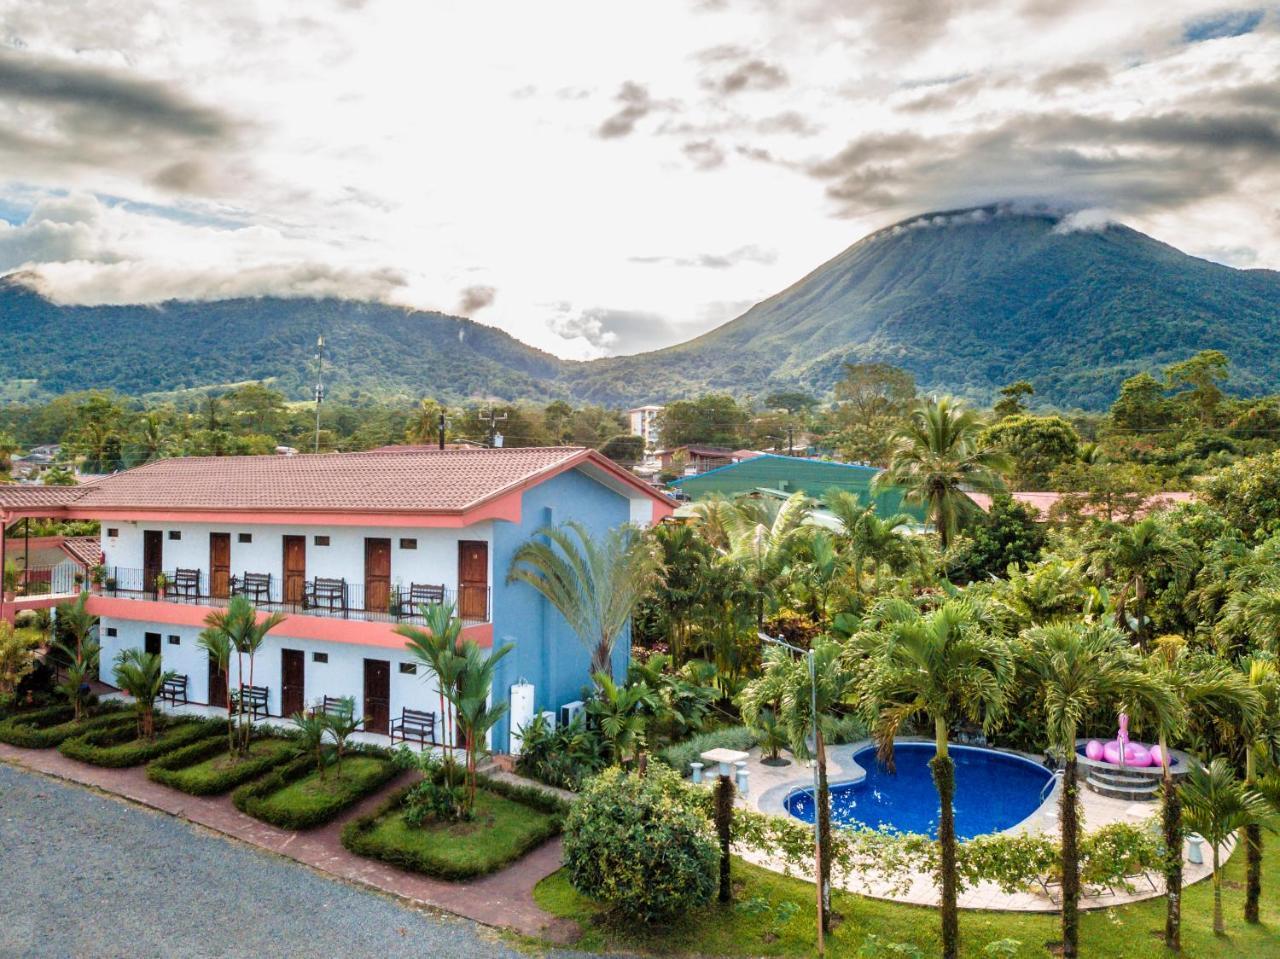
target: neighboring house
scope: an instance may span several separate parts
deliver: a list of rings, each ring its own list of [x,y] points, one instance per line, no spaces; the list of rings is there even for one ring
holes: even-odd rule
[[[1080,495],[1085,494],[1068,494],[1050,491],[1019,491],[1008,494],[1014,501],[1029,507],[1035,511],[1040,521],[1048,521],[1054,508],[1065,496]],[[1141,518],[1149,513],[1169,508],[1194,501],[1196,495],[1191,492],[1170,491],[1155,493],[1147,497],[1137,509],[1132,519]],[[985,493],[969,492],[967,494],[984,512],[990,510],[993,496]]]
[[[655,455],[662,471],[669,471],[682,463],[685,475],[694,475],[736,462],[736,451],[726,448],[703,445],[690,444],[656,451]]]
[[[665,407],[657,405],[646,405],[628,410],[630,434],[644,437],[646,448],[653,449],[659,444],[659,415]]]
[[[760,454],[700,474],[680,478],[669,484],[694,501],[714,495],[729,497],[760,491],[779,491],[787,495],[800,491],[819,501],[833,487],[855,493],[865,505],[874,502],[881,516],[905,513],[922,522],[924,518],[922,507],[904,504],[901,491],[892,488],[872,495],[871,483],[880,470],[871,467],[771,454]]]
[[[492,696],[505,701],[517,682],[532,684],[534,709],[558,709],[589,685],[589,654],[559,614],[529,585],[506,583],[512,555],[541,526],[576,519],[597,537],[628,521],[646,525],[670,514],[672,502],[594,451],[575,448],[439,450],[419,449],[363,453],[165,459],[103,478],[92,485],[61,490],[57,502],[32,502],[0,486],[0,518],[5,526],[28,515],[100,520],[105,577],[88,602],[99,618],[104,682],[111,680],[110,664],[121,649],[142,648],[161,654],[165,667],[187,677],[190,700],[220,706],[239,681],[233,662],[230,678],[219,674],[196,643],[207,615],[237,592],[251,597],[261,609],[287,613],[256,658],[252,684],[267,687],[270,714],[289,716],[326,696],[352,696],[369,732],[383,732],[404,707],[439,712],[437,689],[394,630],[398,624],[423,624],[416,606],[434,596],[456,603],[466,636],[483,646],[514,645],[499,667]],[[614,650],[617,675],[625,673],[630,646],[624,637]],[[505,718],[494,731],[494,749],[507,751],[509,728]],[[165,590],[156,588],[160,572],[169,580]]]

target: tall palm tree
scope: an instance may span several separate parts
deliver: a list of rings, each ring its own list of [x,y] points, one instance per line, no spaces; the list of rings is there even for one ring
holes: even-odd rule
[[[1060,810],[1062,871],[1063,875],[1061,913],[1064,957],[1074,959],[1078,954],[1078,908],[1080,896],[1077,739],[1082,721],[1093,710],[1106,707],[1128,709],[1151,718],[1155,725],[1174,725],[1180,707],[1167,683],[1146,671],[1118,629],[1105,624],[1063,621],[1024,631],[1019,652],[1022,661],[1035,680],[1039,699],[1043,704],[1049,746],[1065,758]]]
[[[248,657],[248,686],[253,687],[256,655],[265,642],[267,634],[283,622],[287,615],[277,611],[259,620],[257,611],[253,603],[241,594],[232,597],[226,608],[212,611],[204,620],[207,629],[225,636],[237,656],[237,679],[242,694],[237,698],[239,705],[238,716],[239,726],[236,750],[241,756],[247,753],[252,733],[252,722],[247,712],[243,691],[245,687],[245,657]]]
[[[155,706],[165,682],[177,675],[173,670],[163,670],[161,656],[135,648],[128,648],[118,652],[114,665],[114,677],[116,685],[134,698],[138,719],[138,739],[152,740],[155,736]]]
[[[452,702],[447,695],[448,691],[456,688],[459,673],[464,663],[459,644],[463,623],[456,614],[454,603],[424,604],[419,610],[425,621],[426,629],[404,624],[396,626],[394,631],[407,639],[406,648],[410,654],[428,667],[436,682],[439,698],[442,745],[447,749],[457,744]]]
[[[515,551],[506,582],[524,582],[536,589],[558,610],[591,654],[591,673],[613,676],[612,653],[617,639],[625,629],[640,599],[660,577],[661,565],[656,545],[636,527],[625,525],[613,529],[601,540],[596,540],[580,522],[571,521],[555,527],[544,526]]]
[[[1219,620],[1215,627],[1215,635],[1222,641],[1233,635],[1243,635],[1274,655],[1280,655],[1280,579],[1276,575],[1273,567],[1259,582],[1232,591],[1223,605]]]
[[[970,601],[959,599],[946,601],[933,612],[897,619],[855,641],[869,656],[869,669],[863,689],[864,704],[881,757],[892,762],[895,738],[904,723],[919,716],[933,723],[936,754],[930,765],[941,805],[938,829],[943,959],[955,959],[959,951],[957,846],[954,824],[954,765],[948,753],[949,730],[957,721],[968,720],[989,730],[1003,717],[1007,690],[1014,675],[1014,661],[1006,638],[989,628]]]
[[[1180,787],[1188,826],[1206,839],[1211,846],[1213,865],[1214,915],[1213,924],[1215,935],[1225,935],[1225,928],[1221,892],[1220,848],[1239,830],[1255,824],[1273,831],[1276,827],[1275,814],[1263,796],[1237,779],[1234,771],[1225,758],[1216,757],[1206,768],[1194,763]]]
[[[1173,713],[1154,717],[1162,756],[1168,756],[1170,742],[1184,731],[1190,714],[1212,718],[1232,714],[1241,716],[1244,723],[1252,723],[1262,704],[1259,694],[1249,686],[1242,675],[1220,659],[1196,656],[1188,652],[1182,636],[1160,637],[1147,661],[1148,671],[1163,680],[1174,693],[1182,708]],[[1183,814],[1170,763],[1163,764],[1162,789],[1162,822],[1165,853],[1166,909],[1165,945],[1173,951],[1180,951],[1182,884]]]
[[[1158,516],[1149,516],[1128,527],[1119,527],[1109,536],[1086,545],[1090,575],[1099,580],[1114,579],[1124,584],[1115,606],[1117,625],[1133,634],[1141,647],[1145,648],[1150,637],[1150,624],[1146,615],[1148,599],[1147,587],[1151,579],[1166,575],[1181,575],[1189,570],[1191,561],[1190,544],[1173,534]],[[1131,596],[1134,603],[1135,618],[1127,616],[1127,604]]]
[[[977,509],[964,490],[995,492],[1004,489],[1002,474],[1011,468],[1011,460],[1005,452],[978,439],[984,424],[976,413],[951,397],[921,399],[912,411],[906,425],[895,434],[888,468],[876,476],[872,489],[900,487],[905,490],[904,501],[924,505],[939,534],[941,547],[946,550],[964,518]]]
[[[228,677],[233,648],[229,635],[222,631],[209,628],[203,630],[197,639],[197,646],[207,653],[210,661],[222,677]],[[228,742],[228,753],[235,753],[234,718],[232,699],[227,688],[225,695]],[[212,699],[212,690],[210,690],[210,699]]]
[[[458,730],[463,742],[466,758],[467,812],[474,808],[477,785],[477,759],[486,736],[507,710],[508,704],[491,694],[497,663],[515,647],[510,644],[488,651],[481,649],[474,641],[465,640],[460,648],[463,661],[454,693]]]
[[[1242,660],[1239,665],[1243,679],[1259,696],[1260,706],[1251,716],[1242,715],[1241,731],[1245,746],[1245,786],[1251,789],[1260,785],[1259,766],[1262,761],[1269,768],[1274,767],[1280,755],[1280,672],[1274,660],[1256,655]],[[1254,924],[1260,921],[1259,907],[1261,892],[1263,848],[1261,826],[1249,823],[1246,827],[1246,892],[1244,915],[1245,921]]]
[[[863,571],[868,561],[874,563],[876,591],[880,588],[882,567],[887,566],[896,572],[908,569],[922,560],[923,552],[917,540],[903,532],[914,521],[908,514],[898,514],[885,518],[878,517],[874,504],[864,505],[857,495],[847,490],[833,490],[824,495],[825,507],[841,522],[842,531],[837,538],[851,558],[855,592],[862,593]]]
[[[763,624],[767,599],[774,594],[778,578],[789,556],[794,541],[810,512],[809,501],[805,493],[798,491],[776,508],[757,501],[741,501],[723,517],[728,539],[727,557],[741,570],[744,579],[755,592],[757,625]]]

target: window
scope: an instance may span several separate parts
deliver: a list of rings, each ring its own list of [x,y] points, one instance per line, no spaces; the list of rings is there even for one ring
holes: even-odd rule
[[[116,627],[106,627],[106,635],[109,637],[115,637],[118,635],[118,631]]]
[[[327,535],[316,535],[314,538],[314,545],[319,547],[322,546],[330,546],[330,537]]]
[[[248,533],[238,533],[238,543],[252,543],[252,534]]]
[[[410,662],[401,662],[399,665],[399,672],[402,674],[406,674],[415,675],[417,672],[417,664]]]
[[[173,645],[180,645],[181,640],[179,635],[170,634],[167,638],[168,644]]]
[[[176,530],[169,530],[168,533],[168,540],[181,540],[181,532]]]
[[[401,538],[399,541],[399,548],[403,550],[417,550],[417,539],[413,538]]]
[[[328,663],[328,653],[320,652],[312,652],[312,659],[313,663],[325,664]]]
[[[107,528],[106,532],[107,538],[118,538],[119,532],[118,528]]]

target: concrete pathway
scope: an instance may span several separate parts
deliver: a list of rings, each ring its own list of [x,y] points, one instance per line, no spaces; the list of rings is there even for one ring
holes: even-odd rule
[[[573,943],[581,933],[574,922],[549,915],[533,902],[533,886],[561,866],[561,847],[559,838],[548,842],[505,870],[470,881],[450,883],[401,870],[382,862],[354,855],[341,845],[340,834],[345,822],[372,811],[384,801],[386,793],[409,781],[406,773],[326,826],[304,832],[293,832],[265,824],[236,810],[228,797],[195,797],[149,781],[143,768],[107,769],[70,760],[55,749],[29,750],[0,743],[0,761],[50,776],[102,790],[205,827],[268,852],[275,853],[343,880],[361,884],[413,903],[439,909],[488,925],[561,944]]]

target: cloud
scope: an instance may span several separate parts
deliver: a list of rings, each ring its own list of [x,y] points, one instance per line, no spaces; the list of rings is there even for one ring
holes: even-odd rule
[[[693,163],[697,169],[705,171],[714,169],[723,165],[725,161],[725,153],[716,140],[708,138],[703,140],[689,141],[682,148],[683,152]]]
[[[723,254],[714,254],[704,253],[691,256],[633,256],[628,258],[630,262],[649,265],[656,264],[708,269],[726,269],[742,263],[771,264],[777,261],[777,251],[753,245],[745,245]]]
[[[705,80],[704,85],[723,95],[730,95],[750,91],[767,91],[776,90],[787,85],[789,81],[787,72],[779,66],[759,58],[748,58],[734,65],[726,71],[718,71],[716,75]]]
[[[601,123],[596,134],[605,139],[627,137],[634,131],[636,124],[654,110],[656,106],[645,86],[631,81],[623,83],[615,99],[623,105]]]
[[[1096,87],[1104,83],[1110,78],[1111,71],[1101,63],[1079,63],[1057,69],[1041,75],[1031,86],[1037,93],[1054,94],[1061,88],[1087,89]]]
[[[1072,212],[1064,217],[1054,226],[1052,233],[1062,235],[1078,232],[1102,232],[1116,223],[1114,216],[1107,210],[1091,208]]]
[[[463,316],[469,317],[474,313],[493,304],[496,297],[496,290],[493,286],[479,285],[475,285],[464,288],[461,292],[457,309],[458,313]]]

